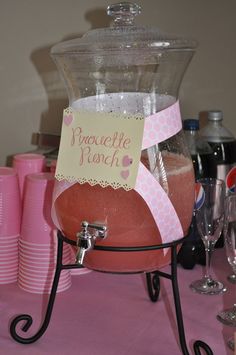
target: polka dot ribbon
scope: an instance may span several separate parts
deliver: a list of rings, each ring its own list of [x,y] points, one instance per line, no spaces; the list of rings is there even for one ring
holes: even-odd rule
[[[163,243],[171,242],[171,241],[179,239],[183,236],[183,230],[180,221],[173,205],[168,196],[159,183],[145,166],[140,162],[136,181],[135,190],[142,196],[149,208],[158,227]],[[142,146],[142,149],[147,149],[177,134],[182,128],[182,124],[179,106],[179,102],[176,103],[167,108],[155,114],[145,118],[144,131]]]

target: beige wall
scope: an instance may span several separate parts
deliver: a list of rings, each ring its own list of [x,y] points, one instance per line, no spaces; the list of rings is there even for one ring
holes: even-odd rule
[[[8,156],[18,152],[23,152],[35,148],[31,143],[33,133],[40,131],[54,133],[59,133],[62,109],[67,103],[65,92],[59,80],[55,67],[50,58],[49,51],[52,45],[64,39],[81,34],[93,27],[103,27],[107,22],[102,10],[108,5],[110,1],[98,0],[1,0],[0,17],[0,120],[0,165],[4,165]],[[199,111],[211,109],[222,109],[225,117],[225,124],[236,136],[235,97],[235,91],[236,73],[235,69],[236,57],[236,22],[235,18],[236,10],[236,0],[138,0],[143,9],[142,15],[136,20],[140,24],[145,24],[157,26],[168,32],[190,36],[198,40],[200,44],[197,52],[185,76],[180,92],[181,108],[183,118],[198,116]]]

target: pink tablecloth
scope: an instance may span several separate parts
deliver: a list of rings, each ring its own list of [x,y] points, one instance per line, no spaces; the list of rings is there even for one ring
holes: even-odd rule
[[[12,339],[9,333],[9,325],[12,318],[21,313],[32,314],[34,321],[32,328],[28,333],[32,334],[38,327],[43,316],[45,307],[47,303],[47,296],[34,295],[21,290],[16,284],[0,285],[0,355],[51,355],[55,354],[60,355],[74,354],[87,355],[175,355],[182,354],[178,343],[178,339],[170,280],[162,280],[162,285],[160,297],[157,303],[152,303],[147,295],[144,275],[115,275],[93,272],[82,276],[74,276],[72,287],[68,290],[57,295],[52,317],[48,328],[44,335],[35,344],[25,345],[19,344]],[[210,345],[215,355],[233,355],[232,351],[227,348],[226,341],[233,334],[234,328],[224,326],[216,320],[216,313],[223,308],[231,306],[236,300],[236,286],[228,283],[226,278],[230,271],[223,250],[216,250],[213,260],[214,268],[214,274],[226,284],[228,291],[222,295],[208,296],[194,294],[189,288],[189,283],[193,280],[202,276],[202,267],[198,266],[189,271],[178,267],[179,283],[187,343],[190,354],[193,354],[192,345],[194,340],[201,339]]]

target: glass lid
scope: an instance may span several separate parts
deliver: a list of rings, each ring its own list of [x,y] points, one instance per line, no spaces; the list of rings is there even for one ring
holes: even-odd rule
[[[156,28],[144,26],[136,26],[134,22],[135,17],[141,13],[141,8],[138,4],[126,2],[122,2],[108,6],[106,13],[114,19],[110,27],[97,29],[89,31],[80,38],[67,41],[57,44],[52,48],[51,53],[52,55],[81,54],[96,54],[100,52],[106,53],[123,50],[141,50],[145,49],[149,51],[163,50],[194,51],[197,45],[195,40],[174,35],[170,35],[163,32]]]

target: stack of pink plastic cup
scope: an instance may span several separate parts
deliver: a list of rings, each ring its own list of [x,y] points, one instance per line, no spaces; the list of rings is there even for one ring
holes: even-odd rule
[[[18,241],[20,232],[21,214],[21,204],[19,186],[16,173],[13,168],[4,167],[0,167],[0,284],[5,284],[15,282],[17,281],[18,271]]]
[[[51,213],[52,197],[54,182],[54,177],[52,173],[37,173],[27,175],[26,179],[23,211],[21,233],[19,245],[19,272],[18,283],[20,287],[26,291],[34,293],[50,293],[51,287],[55,270],[57,249],[57,241],[55,237],[55,227],[51,218]],[[67,289],[71,286],[71,277],[70,270],[63,270],[61,274],[57,292],[61,292]],[[63,263],[70,263],[71,256],[69,245],[64,248],[63,259]]]
[[[20,189],[21,196],[23,199],[25,187],[25,180],[27,175],[30,174],[34,173],[43,172],[45,169],[45,156],[41,154],[31,153],[27,153],[23,154],[16,154],[13,158],[13,167],[16,171],[18,176]]]
[[[56,263],[56,240],[50,247],[46,244],[34,244],[23,241],[25,240],[20,240],[19,249],[20,254],[18,283],[19,287],[29,292],[34,293],[50,293],[54,276]],[[61,292],[67,290],[71,285],[71,276],[69,270],[62,270],[57,290],[57,292]],[[63,263],[68,264],[70,261],[70,252],[69,248],[65,248],[63,255]]]

